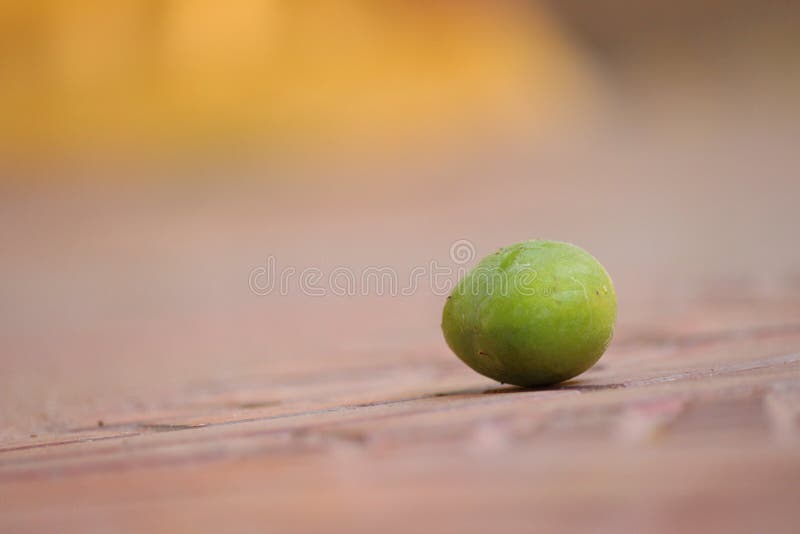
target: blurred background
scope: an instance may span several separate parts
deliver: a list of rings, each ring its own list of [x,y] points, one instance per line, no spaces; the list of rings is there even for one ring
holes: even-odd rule
[[[757,320],[769,325],[796,320],[800,283],[798,232],[800,101],[800,4],[788,0],[550,1],[183,0],[47,1],[0,0],[0,403],[0,438],[13,441],[35,431],[93,424],[99,409],[118,413],[162,407],[198,385],[245,384],[258,389],[260,380],[305,369],[346,367],[354,361],[401,361],[450,357],[438,331],[442,299],[425,287],[409,296],[314,297],[302,294],[257,296],[248,285],[249,274],[273,255],[279,267],[318,268],[389,266],[403,276],[435,259],[447,265],[451,243],[468,238],[480,256],[522,239],[545,238],[574,242],[598,256],[614,277],[621,304],[617,340],[728,328],[757,299],[768,304]],[[725,306],[714,318],[692,307],[699,301]]]

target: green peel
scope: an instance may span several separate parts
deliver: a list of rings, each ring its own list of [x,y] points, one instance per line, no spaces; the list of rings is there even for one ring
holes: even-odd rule
[[[526,387],[545,386],[568,380],[589,369],[603,355],[613,336],[617,312],[616,296],[611,279],[601,264],[587,252],[571,244],[544,240],[536,240],[514,244],[486,257],[461,280],[448,298],[443,311],[442,328],[447,344],[460,359],[475,371],[500,382]]]

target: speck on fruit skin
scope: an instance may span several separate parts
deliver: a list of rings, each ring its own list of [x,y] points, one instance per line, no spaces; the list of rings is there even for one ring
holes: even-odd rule
[[[576,246],[560,242],[536,240],[505,247],[485,258],[462,279],[446,301],[443,313],[442,328],[447,343],[460,359],[477,372],[501,382],[522,386],[538,386],[552,384],[574,377],[592,366],[602,355],[613,335],[617,306],[612,282],[602,265],[588,253]],[[533,269],[537,275],[518,287],[510,283],[506,292],[492,290],[489,283],[526,269]]]

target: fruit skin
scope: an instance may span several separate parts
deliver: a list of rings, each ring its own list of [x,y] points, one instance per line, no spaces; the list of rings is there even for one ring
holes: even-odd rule
[[[448,345],[462,361],[477,372],[501,382],[526,387],[550,385],[567,380],[587,370],[602,356],[613,336],[617,312],[616,294],[611,279],[601,264],[583,249],[567,243],[542,240],[535,240],[514,244],[486,257],[461,280],[448,298],[443,310],[442,329]]]

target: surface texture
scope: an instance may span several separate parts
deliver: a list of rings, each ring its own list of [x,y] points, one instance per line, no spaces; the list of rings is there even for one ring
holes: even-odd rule
[[[606,531],[628,528],[670,532],[677,528],[791,532],[797,520],[796,497],[800,481],[800,351],[800,324],[769,328],[741,328],[701,335],[687,334],[661,339],[631,337],[616,344],[606,359],[576,381],[545,390],[524,390],[500,386],[476,375],[439,347],[388,357],[376,365],[367,354],[336,367],[321,361],[314,369],[207,384],[148,400],[148,406],[94,410],[103,420],[85,419],[82,424],[5,442],[0,453],[0,523],[5,531],[24,530],[145,529],[165,532],[201,526],[215,531],[234,525],[242,530],[325,528],[329,525],[404,530],[404,517],[471,531],[498,527],[583,528]]]
[[[105,186],[92,183],[4,191],[0,213],[0,304],[0,532],[408,530],[493,532],[564,529],[597,532],[796,532],[800,516],[800,257],[796,244],[798,186],[791,143],[775,142],[781,119],[774,117],[721,137],[655,134],[645,125],[626,125],[610,143],[605,132],[537,155],[505,154],[488,163],[461,153],[448,165],[359,181],[346,173],[325,183],[263,171],[232,186]],[[462,259],[447,256],[453,242],[468,238],[479,257],[511,242],[540,237],[575,242],[600,258],[614,279],[620,306],[616,337],[599,364],[572,381],[539,391],[504,387],[471,371],[449,352],[438,327],[445,294],[425,282],[408,294],[309,295],[296,285],[264,296],[247,281],[273,255],[280,269],[391,266],[403,281],[412,268],[435,260],[459,270]]]

